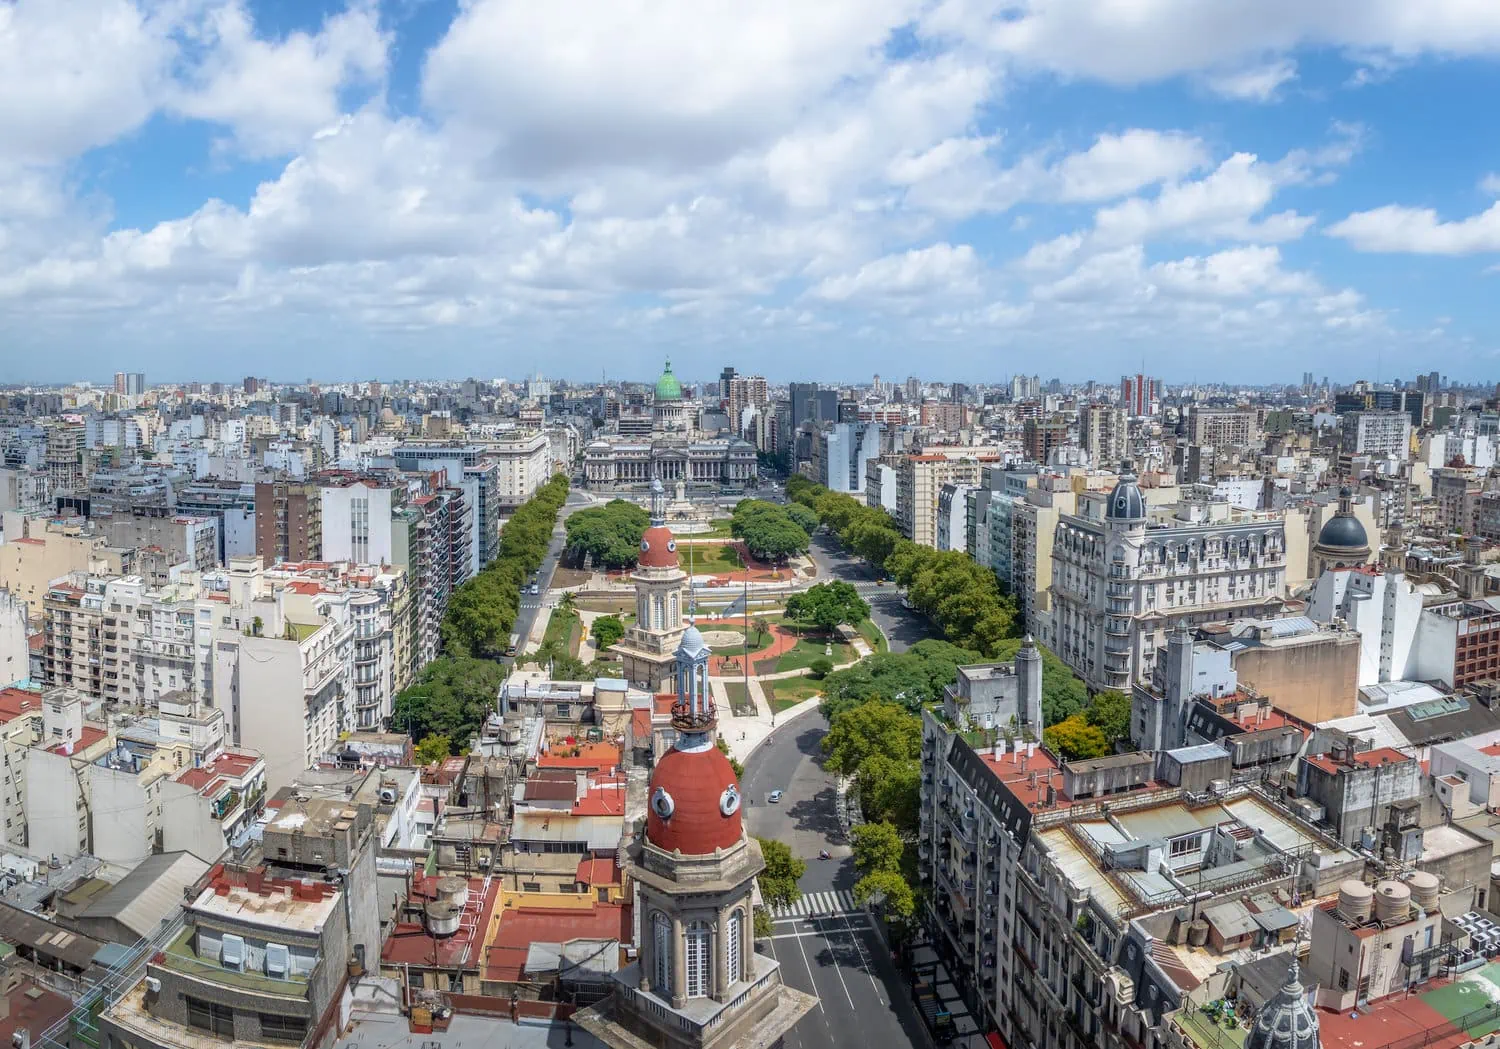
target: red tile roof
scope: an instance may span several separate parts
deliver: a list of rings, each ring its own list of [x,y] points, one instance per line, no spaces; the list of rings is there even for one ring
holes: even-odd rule
[[[571,768],[594,769],[601,771],[612,771],[620,766],[622,755],[621,748],[613,743],[599,742],[560,745],[539,755],[537,762],[538,768]],[[571,753],[576,748],[577,754]]]
[[[489,926],[500,895],[499,881],[492,882],[485,897],[485,879],[471,878],[469,882],[469,900],[465,910],[477,914],[477,922],[461,921],[458,931],[447,937],[432,937],[418,921],[398,921],[382,948],[381,957],[385,963],[422,967],[480,969],[483,952],[482,938]],[[436,877],[416,874],[409,897],[410,902],[419,906],[436,899]]]
[[[578,939],[614,939],[628,944],[631,933],[631,907],[627,905],[596,903],[588,910],[575,909],[519,908],[505,911],[495,938],[485,951],[482,979],[514,983],[522,981],[528,949],[533,942],[564,943]]]
[[[1305,757],[1308,763],[1326,773],[1335,775],[1355,765],[1365,768],[1371,768],[1386,764],[1396,764],[1415,760],[1413,757],[1391,747],[1381,747],[1356,754],[1349,762],[1335,762],[1328,754]]]
[[[83,725],[79,739],[72,742],[71,747],[67,743],[57,745],[50,748],[51,752],[57,754],[77,754],[83,752],[107,736],[107,731],[90,725]]]
[[[591,858],[580,861],[577,868],[576,877],[578,881],[591,886],[607,886],[621,884],[620,871],[613,859],[605,859]]]
[[[41,713],[41,693],[15,688],[0,689],[0,725],[24,715],[35,715]]]
[[[638,743],[648,742],[652,734],[652,711],[644,708],[632,710],[631,728],[633,736]]]

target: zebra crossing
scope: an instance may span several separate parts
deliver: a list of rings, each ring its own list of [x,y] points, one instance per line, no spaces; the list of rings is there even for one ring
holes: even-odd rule
[[[852,894],[849,890],[829,891],[806,893],[797,902],[787,906],[778,905],[772,909],[773,918],[782,919],[823,915],[859,913],[862,909],[855,904]]]

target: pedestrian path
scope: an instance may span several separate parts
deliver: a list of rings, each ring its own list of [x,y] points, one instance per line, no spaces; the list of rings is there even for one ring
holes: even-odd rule
[[[826,915],[861,913],[862,909],[855,904],[852,894],[849,890],[839,890],[808,893],[803,895],[801,899],[789,906],[777,906],[772,910],[773,918],[780,919]]]

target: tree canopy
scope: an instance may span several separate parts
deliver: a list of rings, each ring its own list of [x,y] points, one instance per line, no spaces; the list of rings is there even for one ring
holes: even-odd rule
[[[415,740],[424,740],[432,734],[467,743],[496,705],[500,687],[506,674],[505,665],[493,661],[468,657],[442,657],[430,663],[419,672],[414,683],[395,697],[393,725],[398,731],[405,731]]]
[[[571,514],[566,523],[567,545],[571,552],[590,555],[596,565],[614,569],[630,567],[637,563],[642,536],[649,525],[649,515],[644,509],[624,499],[614,499],[602,506],[585,509]]]
[[[810,542],[808,533],[789,513],[787,508],[764,500],[746,499],[737,504],[731,516],[731,531],[734,536],[743,540],[753,556],[768,560],[778,560],[806,551]]]
[[[1048,747],[1066,760],[1083,760],[1105,756],[1111,752],[1111,747],[1103,732],[1097,727],[1089,723],[1084,714],[1075,714],[1044,730],[1044,739]]]
[[[789,906],[801,899],[802,893],[797,883],[806,870],[806,863],[793,855],[788,845],[776,839],[758,838],[766,868],[757,877],[763,900],[770,906]]]
[[[791,503],[785,507],[786,514],[805,531],[810,534],[818,528],[820,522],[817,513],[812,509],[799,503]]]
[[[604,615],[594,619],[591,628],[594,643],[597,649],[601,651],[610,647],[619,641],[623,636],[625,628],[621,619],[616,615]]]
[[[842,581],[834,581],[815,585],[807,590],[791,595],[786,601],[786,613],[800,622],[827,631],[832,631],[841,625],[855,625],[870,615],[870,608],[852,584]]]
[[[914,714],[922,704],[940,699],[944,688],[956,679],[956,666],[982,661],[979,653],[940,640],[930,639],[916,643],[906,653],[877,653],[846,669],[829,674],[824,685],[823,712],[831,721],[840,710],[875,697],[895,702]]]
[[[856,775],[866,760],[875,755],[897,760],[919,757],[921,738],[921,722],[902,706],[877,698],[845,709],[832,718],[829,730],[821,742],[826,758],[826,766],[832,771],[846,775]]]

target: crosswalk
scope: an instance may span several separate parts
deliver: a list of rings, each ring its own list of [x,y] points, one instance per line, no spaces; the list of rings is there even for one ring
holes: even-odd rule
[[[800,900],[788,906],[777,906],[772,909],[773,918],[780,919],[825,915],[857,913],[862,909],[855,904],[852,893],[848,890],[805,893]]]

